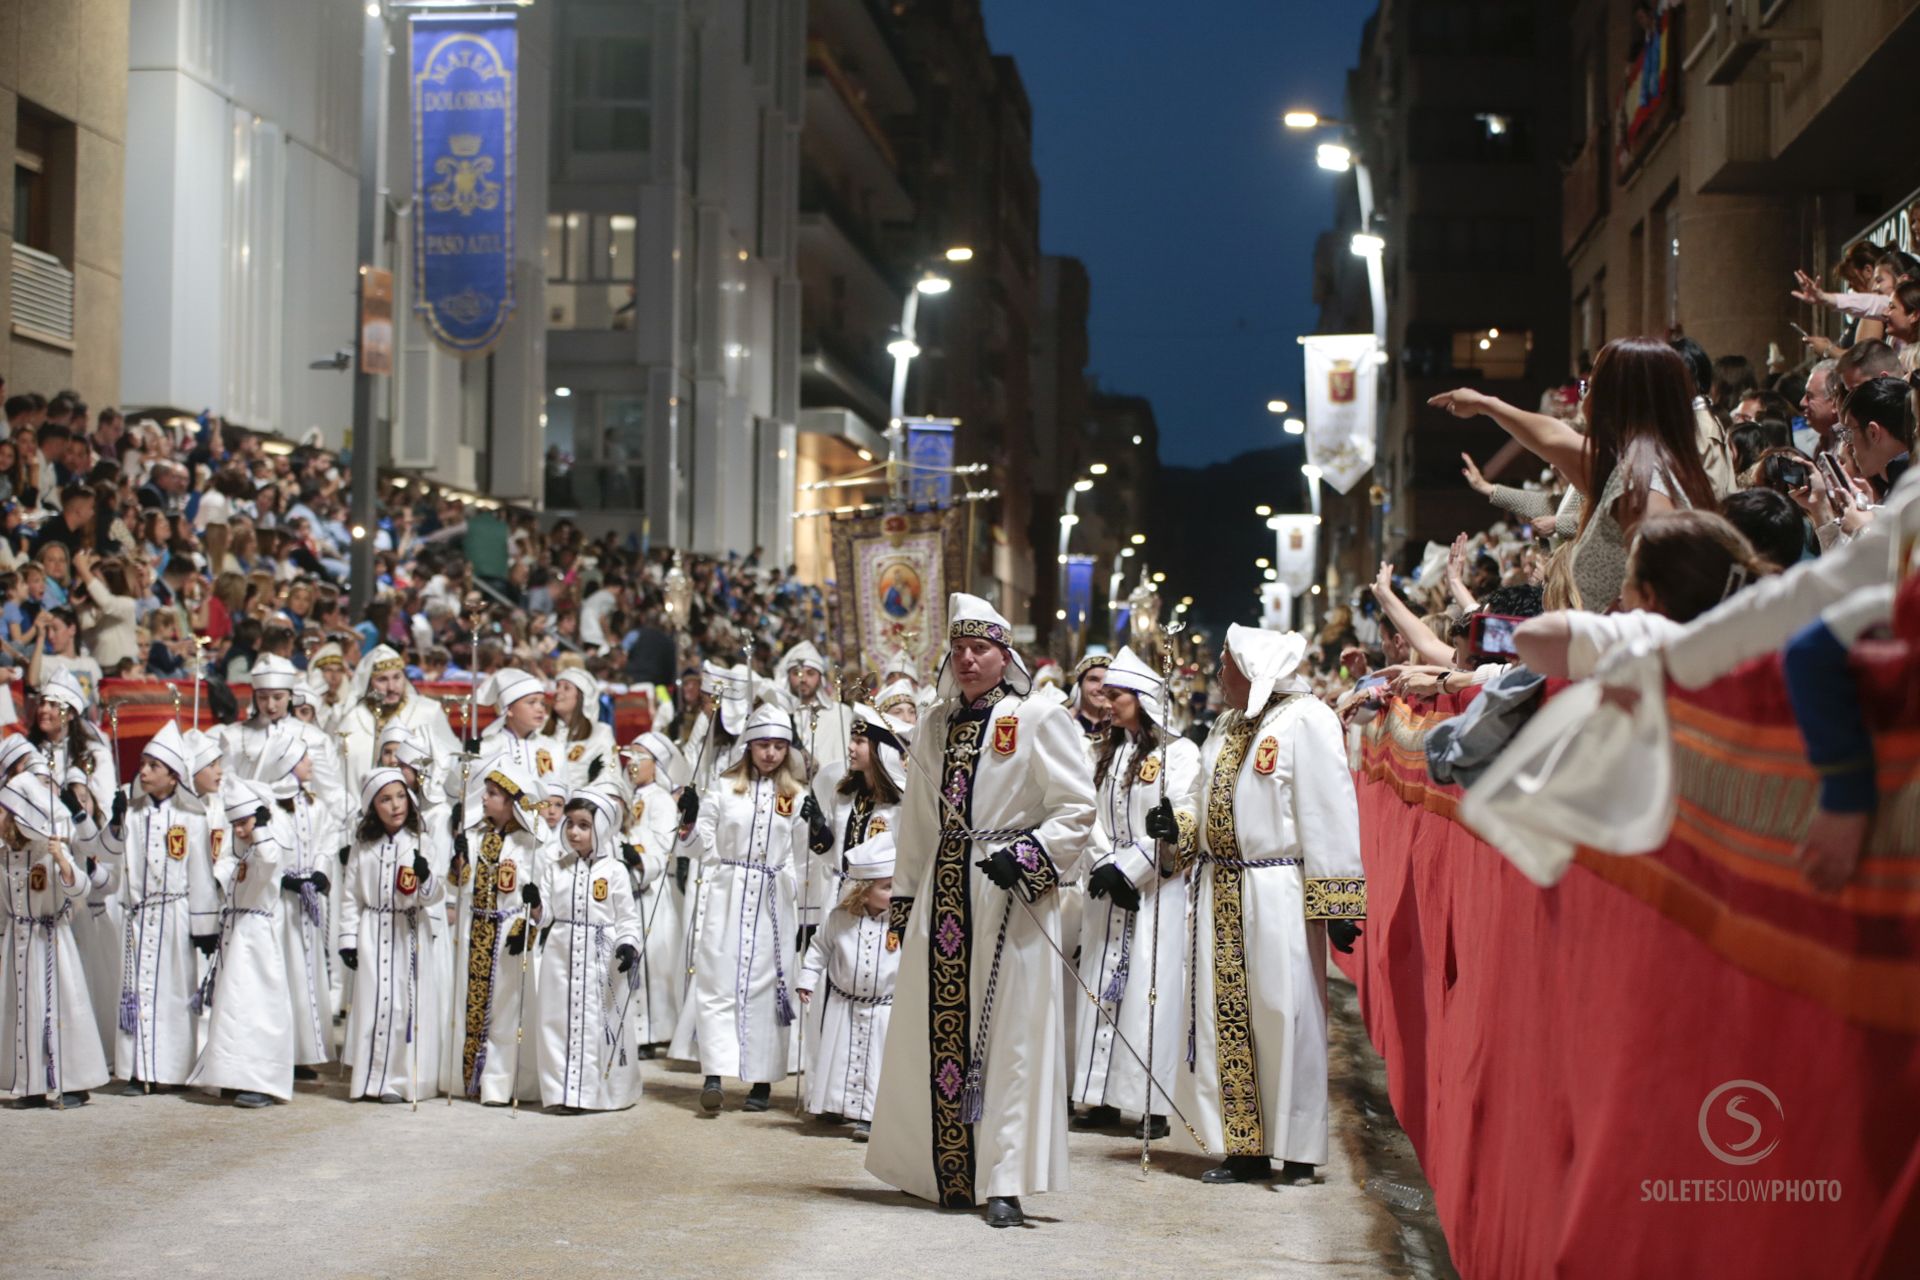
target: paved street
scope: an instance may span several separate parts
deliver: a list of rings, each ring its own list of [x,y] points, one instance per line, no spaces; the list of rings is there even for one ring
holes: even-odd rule
[[[1137,1264],[1152,1272],[1365,1277],[1423,1274],[1405,1260],[1421,1247],[1386,1206],[1362,1191],[1381,1126],[1368,1124],[1351,1089],[1336,1084],[1333,1159],[1321,1184],[1304,1188],[1204,1187],[1191,1177],[1208,1162],[1164,1151],[1143,1183],[1135,1141],[1076,1134],[1071,1192],[1029,1199],[1026,1230],[991,1231],[975,1215],[934,1210],[876,1183],[863,1171],[863,1149],[834,1131],[796,1120],[790,1087],[775,1095],[782,1108],[761,1117],[739,1113],[737,1085],[717,1120],[697,1115],[697,1076],[650,1068],[645,1101],[625,1114],[572,1117],[423,1102],[419,1110],[342,1102],[340,1085],[307,1086],[292,1105],[251,1113],[183,1094],[134,1099],[104,1096],[77,1112],[0,1114],[13,1176],[0,1215],[8,1276],[510,1276],[534,1274],[768,1277],[856,1274],[893,1277],[951,1275],[959,1258],[969,1273],[1092,1276]],[[1336,1070],[1351,1072],[1351,1037],[1335,1029]]]

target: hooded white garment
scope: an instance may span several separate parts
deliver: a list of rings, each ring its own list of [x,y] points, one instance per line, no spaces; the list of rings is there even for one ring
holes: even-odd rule
[[[1365,915],[1357,801],[1338,716],[1308,691],[1296,670],[1307,645],[1301,636],[1237,626],[1228,629],[1227,650],[1251,684],[1252,715],[1232,711],[1218,720],[1202,752],[1199,861],[1195,872],[1189,941],[1197,958],[1188,980],[1189,1022],[1196,1052],[1190,1068],[1176,1071],[1175,1101],[1211,1153],[1323,1164],[1327,1160],[1326,914]]]
[[[20,835],[14,845],[0,850],[0,911],[6,927],[0,934],[0,1092],[33,1095],[86,1091],[104,1086],[110,1076],[81,954],[70,926],[90,888],[83,861],[94,848],[90,839],[77,839],[72,822],[49,794],[47,776],[24,771],[0,786],[0,806],[13,816]],[[61,840],[71,883],[64,879],[49,839]]]
[[[649,732],[635,741],[629,752],[650,757],[655,763],[654,781],[637,787],[623,774],[624,840],[633,846],[639,862],[627,872],[641,923],[643,940],[643,985],[635,1000],[638,1044],[666,1044],[673,1036],[686,986],[686,922],[687,894],[673,873],[678,854],[678,817],[675,796],[664,782],[677,751],[663,735]]]
[[[555,690],[562,683],[568,683],[580,693],[582,714],[590,724],[586,736],[576,739],[565,725],[553,737],[554,770],[571,790],[596,785],[612,785],[618,768],[618,749],[612,725],[599,719],[602,687],[590,673],[577,667],[560,672],[555,682]]]
[[[443,834],[430,827],[418,832],[406,828],[361,840],[357,831],[384,787],[405,781],[398,768],[373,769],[362,782],[360,807],[353,816],[355,837],[345,875],[349,887],[343,902],[340,936],[341,950],[355,952],[356,964],[351,971],[352,996],[342,1057],[353,1066],[348,1098],[418,1100],[440,1092],[446,971],[433,961],[429,916],[440,911],[447,891],[448,851]],[[416,855],[427,862],[427,875],[419,877],[414,866]]]
[[[276,835],[272,792],[261,783],[231,777],[223,783],[222,808],[231,821],[229,842],[212,869],[222,897],[219,945],[200,991],[207,1019],[203,1046],[187,1083],[194,1087],[258,1092],[285,1101],[292,1093],[295,1046],[292,999],[280,925],[287,908],[279,877],[287,851]],[[238,826],[261,807],[269,809],[269,820],[243,839]]]
[[[102,845],[118,872],[123,925],[123,944],[114,1069],[116,1077],[161,1085],[184,1084],[197,1056],[197,1019],[189,1004],[197,991],[197,964],[192,935],[216,935],[219,927],[219,897],[213,874],[212,837],[218,826],[190,793],[189,748],[173,722],[166,722],[143,752],[163,764],[181,781],[165,800],[144,793],[131,802],[119,831],[110,826],[101,833]]]
[[[1108,895],[1086,898],[1079,938],[1081,979],[1101,1000],[1127,1042],[1144,1057],[1151,1051],[1157,1090],[1151,1088],[1139,1063],[1117,1041],[1113,1022],[1085,1010],[1076,1020],[1071,1095],[1076,1103],[1114,1107],[1130,1113],[1165,1115],[1185,1043],[1183,993],[1187,960],[1188,874],[1162,878],[1160,843],[1146,834],[1146,816],[1164,798],[1172,806],[1184,851],[1190,861],[1198,824],[1200,749],[1191,741],[1171,736],[1164,727],[1164,682],[1129,649],[1123,649],[1108,669],[1107,688],[1132,692],[1139,700],[1142,714],[1162,742],[1145,750],[1130,734],[1115,742],[1104,778],[1096,779],[1096,828],[1089,877],[1102,866],[1114,866],[1141,896],[1138,910],[1126,911]]]
[[[286,734],[277,740],[274,749],[255,763],[255,779],[266,786],[274,799],[276,839],[282,846],[281,875],[301,882],[295,888],[282,887],[282,907],[278,920],[295,1041],[294,1063],[314,1067],[330,1060],[330,1029],[333,1014],[331,916],[337,913],[335,882],[344,893],[344,879],[336,851],[347,843],[336,809],[319,801],[294,774],[301,760],[310,758],[303,741]]]
[[[888,912],[871,914],[862,905],[851,911],[837,903],[809,944],[797,983],[797,990],[811,994],[802,1014],[810,1020],[809,1053],[804,1091],[806,1110],[815,1114],[838,1114],[853,1121],[871,1121],[879,1084],[883,1046],[886,1041],[899,964],[898,947],[888,947]],[[892,876],[895,860],[893,833],[882,831],[850,851],[842,894]]]
[[[555,855],[545,860],[541,874],[542,903],[539,924],[543,935],[534,1018],[541,1100],[544,1105],[614,1111],[634,1105],[642,1089],[635,1021],[645,974],[640,962],[641,926],[628,875],[616,852],[624,810],[618,794],[592,787],[572,797],[590,806],[593,838],[588,854],[576,853],[564,829]],[[619,969],[621,947],[634,949],[626,972]]]
[[[822,768],[815,777],[813,795],[833,834],[833,846],[809,859],[815,881],[812,900],[820,907],[806,923],[817,924],[839,901],[844,889],[849,854],[870,837],[897,830],[899,802],[882,800],[861,776],[852,788],[844,787],[851,765],[847,759]],[[903,726],[865,704],[854,705],[855,734],[865,740],[896,795],[904,795],[907,779]]]
[[[209,732],[221,751],[228,777],[257,777],[259,761],[274,750],[278,738],[296,736],[305,743],[313,763],[312,789],[331,810],[344,811],[350,804],[338,737],[330,736],[320,725],[300,720],[293,714],[290,700],[280,719],[270,722],[257,708],[251,717]],[[265,692],[293,690],[302,678],[289,661],[269,654],[256,661],[251,674],[255,696]]]
[[[532,992],[538,960],[529,924],[524,888],[539,883],[545,858],[546,828],[538,810],[546,789],[530,772],[499,756],[473,779],[464,811],[468,851],[449,888],[457,894],[455,974],[459,975],[454,1004],[457,1052],[450,1060],[453,1090],[495,1105],[538,1098],[539,1087],[534,1043],[525,1040],[515,1049],[523,1015],[523,998]],[[489,780],[501,786],[511,801],[511,819],[506,830],[496,830],[484,814],[484,789]],[[523,939],[521,955],[512,952],[515,937]]]
[[[1571,864],[1579,844],[1621,855],[1646,853],[1664,846],[1675,816],[1677,804],[1663,672],[1658,655],[1645,641],[1634,641],[1626,653],[1615,652],[1601,677],[1576,684],[1543,703],[1466,794],[1459,808],[1459,819],[1509,858],[1524,875],[1543,887],[1557,883]],[[1635,693],[1630,711],[1605,696],[1605,686],[1619,686]]]
[[[506,719],[508,708],[523,699],[544,697],[545,685],[538,677],[517,668],[504,668],[489,677],[481,686],[480,697],[494,705],[496,716],[481,737],[476,773],[482,773],[495,762],[504,758],[538,779],[555,771],[562,754],[560,744],[541,729],[523,737],[508,729]]]
[[[922,1199],[960,1208],[993,1196],[1018,1196],[1067,1186],[1068,1049],[1064,1007],[1066,978],[1054,948],[1062,936],[1057,884],[1078,879],[1093,820],[1093,797],[1078,729],[1065,710],[1026,697],[1031,681],[1004,620],[984,599],[956,593],[949,602],[949,643],[962,637],[986,638],[1008,650],[1005,683],[968,704],[961,698],[950,653],[939,674],[942,699],[916,731],[897,841],[892,924],[903,932],[894,1014],[887,1039],[866,1167],[878,1178]],[[1019,870],[1020,905],[974,865],[1003,852]],[[990,982],[995,991],[984,1035],[982,1021]]]
[[[776,1082],[787,1076],[793,1010],[790,982],[796,968],[795,874],[807,851],[807,824],[802,814],[804,791],[783,770],[771,778],[757,773],[750,754],[744,754],[736,772],[723,775],[704,796],[690,843],[700,862],[699,900],[690,947],[694,972],[670,1049],[671,1057],[699,1060],[703,1074],[737,1077],[749,1083]],[[783,713],[764,706],[747,722],[742,743],[761,737],[791,740],[791,727]]]

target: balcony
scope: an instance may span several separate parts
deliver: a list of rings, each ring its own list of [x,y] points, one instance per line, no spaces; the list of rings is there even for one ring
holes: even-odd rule
[[[55,256],[15,242],[12,246],[11,284],[12,294],[12,332],[16,336],[69,351],[74,347],[74,273]]]
[[[881,124],[864,101],[856,85],[820,40],[809,44],[809,67],[806,108],[806,131],[815,144],[803,143],[803,153],[850,176],[855,184],[871,192],[874,217],[884,222],[906,222],[913,218],[914,206],[899,177],[897,155]]]
[[[868,90],[868,100],[877,111],[890,115],[906,115],[914,109],[914,93],[904,70],[905,62],[876,0],[817,0],[811,7],[812,24],[822,43],[843,52],[843,63]]]

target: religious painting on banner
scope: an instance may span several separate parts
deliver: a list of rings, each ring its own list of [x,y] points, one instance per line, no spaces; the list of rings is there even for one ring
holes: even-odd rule
[[[895,649],[905,649],[914,659],[923,679],[930,679],[945,643],[947,597],[951,592],[968,590],[965,565],[967,513],[961,506],[946,509],[833,520],[831,531],[836,583],[839,597],[838,630],[843,662],[849,670],[869,670]]]
[[[1343,495],[1373,466],[1375,451],[1378,340],[1371,334],[1347,335],[1310,335],[1303,338],[1307,408],[1307,460],[1320,469],[1321,477]]]
[[[515,18],[512,13],[420,14],[411,19],[411,70],[415,310],[438,345],[453,355],[465,357],[486,353],[497,341],[514,308],[513,271],[517,48]]]
[[[907,501],[910,508],[935,508],[952,501],[955,419],[908,418],[904,420],[906,432],[906,459],[912,469],[909,473]]]

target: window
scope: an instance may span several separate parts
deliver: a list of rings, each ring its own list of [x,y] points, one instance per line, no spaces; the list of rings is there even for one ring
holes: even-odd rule
[[[1452,368],[1454,372],[1475,374],[1489,380],[1519,380],[1526,378],[1528,358],[1531,350],[1531,334],[1527,331],[1516,332],[1495,326],[1486,329],[1454,332],[1452,339]]]
[[[1531,117],[1514,111],[1443,111],[1420,112],[1409,118],[1408,156],[1413,163],[1530,163],[1533,154]]]
[[[572,212],[548,213],[543,251],[548,284],[549,328],[622,329],[632,327],[637,221],[633,215]]]
[[[14,164],[13,199],[13,237],[15,242],[46,252],[54,252],[52,240],[51,181],[48,169],[52,144],[51,129],[44,120],[24,109],[18,114]]]
[[[1531,218],[1512,216],[1442,215],[1417,215],[1409,221],[1408,267],[1424,271],[1448,270],[1499,273],[1525,272],[1532,268],[1534,232]]]
[[[577,36],[572,43],[570,79],[570,136],[573,150],[586,153],[643,152],[650,147],[651,43],[642,36]]]

